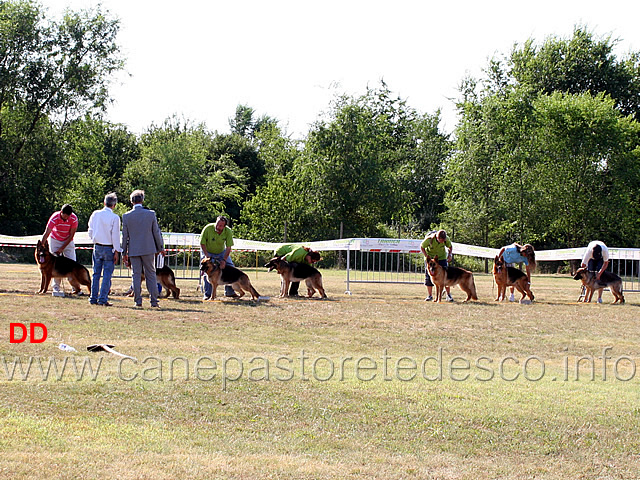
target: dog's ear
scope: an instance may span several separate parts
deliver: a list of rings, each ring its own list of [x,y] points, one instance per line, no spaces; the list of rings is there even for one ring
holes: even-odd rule
[[[499,262],[499,257],[500,256],[496,255],[494,260],[496,264],[497,263]]]
[[[433,261],[436,261],[437,263],[438,257],[437,255],[433,257]]]

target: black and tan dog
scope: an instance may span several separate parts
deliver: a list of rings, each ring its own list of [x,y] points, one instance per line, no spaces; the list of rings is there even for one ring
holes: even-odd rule
[[[513,285],[522,295],[520,302],[522,303],[527,295],[532,302],[534,300],[534,296],[530,289],[527,275],[519,269],[512,267],[508,267],[502,256],[496,256],[494,260],[493,271],[493,276],[495,281],[498,286],[498,297],[494,300],[499,301],[504,300],[506,296],[506,288]]]
[[[328,298],[323,286],[321,273],[314,267],[305,263],[290,263],[280,257],[273,257],[265,266],[269,272],[275,269],[281,277],[281,286],[280,297],[288,297],[290,282],[296,282],[305,281],[307,288],[308,297],[311,298],[317,290],[321,298]]]
[[[581,281],[586,290],[584,297],[583,302],[590,302],[592,298],[594,291],[598,291],[600,296],[602,290],[607,286],[615,297],[614,304],[619,302],[624,305],[625,299],[623,295],[623,287],[621,278],[614,273],[606,271],[601,274],[600,281],[596,279],[596,272],[591,272],[584,267],[577,270],[573,279]]]
[[[170,292],[174,299],[179,299],[181,289],[176,286],[175,280],[175,276],[173,270],[169,267],[165,265],[161,268],[156,270],[156,274],[157,280],[162,286],[165,290],[166,294],[162,296],[166,299],[169,295]],[[145,280],[144,270],[141,274],[141,281],[144,282]],[[127,295],[129,296],[133,296],[133,290]]]
[[[52,278],[67,278],[73,289],[72,294],[77,294],[81,292],[81,285],[87,286],[88,292],[91,293],[91,277],[88,269],[78,262],[63,256],[55,256],[50,253],[48,242],[39,240],[36,247],[34,254],[37,263],[41,274],[41,285],[38,294],[43,294],[47,292]]]
[[[260,295],[252,285],[248,276],[243,272],[235,267],[228,265],[223,269],[220,268],[220,263],[216,260],[213,261],[209,258],[202,258],[200,271],[207,275],[209,281],[212,286],[212,294],[211,298],[206,300],[215,301],[217,285],[230,285],[238,294],[241,298],[247,290],[251,295],[253,300],[259,300]]]
[[[474,279],[472,272],[461,268],[452,266],[444,267],[437,262],[438,256],[433,257],[427,256],[427,270],[432,282],[435,286],[436,290],[436,294],[434,298],[434,302],[441,302],[442,294],[445,287],[459,285],[462,290],[467,294],[467,298],[463,301],[478,300],[476,290]]]

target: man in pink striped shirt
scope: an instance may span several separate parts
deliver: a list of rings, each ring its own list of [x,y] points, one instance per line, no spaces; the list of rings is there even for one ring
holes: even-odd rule
[[[43,243],[49,240],[49,249],[52,254],[57,255],[62,255],[76,261],[75,245],[73,241],[75,233],[78,227],[78,221],[77,217],[73,212],[71,205],[65,204],[60,211],[52,214],[48,221],[47,226],[42,238]],[[64,292],[60,288],[60,278],[53,278],[53,296],[64,296]]]

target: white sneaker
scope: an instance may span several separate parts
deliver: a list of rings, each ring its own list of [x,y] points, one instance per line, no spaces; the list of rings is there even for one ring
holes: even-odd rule
[[[598,298],[597,303],[602,303],[602,298]]]
[[[433,301],[433,299],[432,295],[430,295],[424,299],[426,300],[424,301]]]
[[[452,302],[454,301],[451,295],[447,295],[446,301],[448,302]]]
[[[511,294],[509,298],[510,303],[511,302],[515,302],[515,298],[514,294]]]
[[[52,292],[52,296],[57,297],[65,297],[65,293],[63,291],[57,290]]]

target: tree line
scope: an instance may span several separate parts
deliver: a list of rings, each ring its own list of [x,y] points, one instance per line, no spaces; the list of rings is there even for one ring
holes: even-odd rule
[[[438,226],[447,229],[455,241],[497,247],[515,241],[531,242],[538,248],[581,246],[594,237],[616,246],[640,246],[639,186],[640,180],[640,56],[632,52],[620,58],[613,53],[618,42],[610,37],[599,38],[584,27],[576,27],[571,38],[550,37],[538,44],[531,40],[488,62],[481,78],[462,78],[456,103],[460,121],[451,135],[440,130],[440,112],[420,113],[382,82],[359,95],[338,95],[302,139],[294,139],[269,115],[258,117],[252,107],[240,104],[229,118],[229,134],[209,130],[204,124],[173,116],[139,134],[103,119],[109,104],[108,87],[112,74],[125,66],[117,36],[120,22],[100,8],[67,13],[59,20],[46,18],[40,5],[25,0],[0,1],[0,182],[0,233],[12,235],[40,234],[49,215],[64,203],[73,204],[82,228],[108,191],[119,194],[118,214],[125,212],[129,192],[138,187],[147,191],[146,205],[156,210],[163,231],[198,232],[221,212],[231,217],[235,236],[259,240],[300,242],[341,237],[380,236],[419,237]]]

